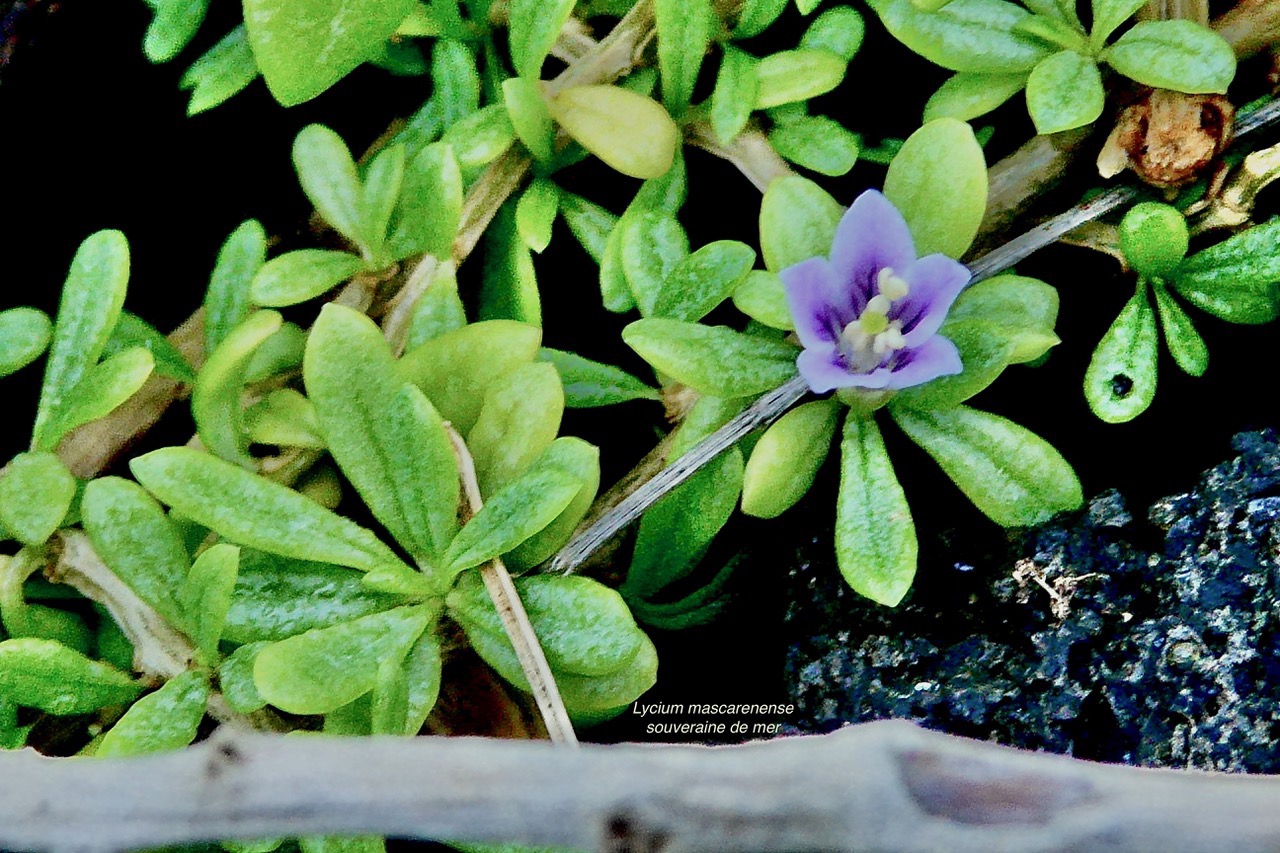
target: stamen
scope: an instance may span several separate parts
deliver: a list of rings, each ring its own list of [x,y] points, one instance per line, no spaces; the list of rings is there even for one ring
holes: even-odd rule
[[[888,328],[889,324],[887,317],[884,313],[866,310],[857,322],[861,330],[868,335],[876,335]]]
[[[881,269],[877,276],[877,289],[880,295],[891,301],[895,301],[906,296],[910,290],[909,284],[891,268],[887,267]]]
[[[864,313],[872,313],[886,316],[892,306],[891,300],[882,294],[871,298],[868,302]]]

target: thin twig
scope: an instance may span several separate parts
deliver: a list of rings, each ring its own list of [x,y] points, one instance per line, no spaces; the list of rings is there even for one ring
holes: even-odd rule
[[[578,746],[578,741],[550,666],[511,577],[502,560],[496,557],[480,567],[480,573],[504,626],[541,713],[550,739],[559,745]],[[480,511],[483,503],[471,455],[462,437],[450,426],[446,427],[457,461],[468,517]]]
[[[904,853],[944,850],[960,853],[1103,850],[1119,853],[1275,850],[1280,847],[1280,779],[1105,765],[930,732],[901,721],[881,721],[831,733],[719,748],[684,745],[590,745],[567,751],[546,742],[467,738],[297,738],[226,732],[183,752],[126,759],[49,759],[30,751],[0,752],[0,849],[101,853],[224,840],[342,834],[610,851],[898,851]]]

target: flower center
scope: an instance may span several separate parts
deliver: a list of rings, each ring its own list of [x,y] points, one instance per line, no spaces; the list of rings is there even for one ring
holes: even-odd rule
[[[893,304],[909,293],[909,284],[891,268],[886,267],[880,270],[877,276],[877,294],[870,299],[859,317],[845,326],[840,335],[839,347],[853,371],[863,373],[869,372],[881,366],[887,357],[906,346],[900,321],[890,321],[888,316]]]

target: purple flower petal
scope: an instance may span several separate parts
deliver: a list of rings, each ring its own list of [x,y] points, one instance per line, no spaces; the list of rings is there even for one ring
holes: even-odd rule
[[[933,336],[917,347],[903,350],[887,384],[889,388],[897,390],[921,384],[941,376],[959,374],[964,369],[957,347],[949,339],[940,336]]]
[[[855,319],[851,312],[846,314],[840,309],[845,300],[840,293],[841,288],[827,259],[814,257],[782,270],[779,275],[783,283],[786,299],[794,322],[796,333],[805,347],[819,347],[834,344],[845,324]]]
[[[845,364],[843,358],[833,345],[826,345],[816,348],[807,348],[797,357],[797,368],[814,393],[825,393],[838,388],[859,387],[871,389],[887,388],[891,380],[891,371],[885,368],[881,368],[866,374],[852,373]]]
[[[934,254],[918,260],[900,273],[910,287],[909,293],[894,305],[889,318],[901,322],[905,340],[908,347],[920,346],[940,328],[956,298],[970,280],[971,275],[968,269],[958,262],[941,254]]]
[[[876,293],[876,278],[881,269],[889,266],[900,273],[914,262],[916,257],[913,240],[904,218],[893,204],[878,191],[869,190],[858,196],[841,219],[834,238],[831,254],[831,263],[850,300],[853,313],[861,313],[868,299]]]

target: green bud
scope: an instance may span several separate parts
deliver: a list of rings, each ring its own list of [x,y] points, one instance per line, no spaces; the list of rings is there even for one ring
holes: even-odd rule
[[[1173,273],[1185,256],[1189,246],[1189,234],[1185,219],[1181,212],[1171,206],[1154,202],[1144,202],[1134,206],[1126,213],[1119,227],[1121,248],[1130,265],[1141,275],[1146,277],[1163,278]]]

